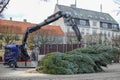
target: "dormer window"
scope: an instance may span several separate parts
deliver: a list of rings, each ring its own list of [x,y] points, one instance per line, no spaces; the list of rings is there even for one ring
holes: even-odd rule
[[[67,11],[65,12],[69,15],[71,15],[71,12]]]
[[[104,20],[105,18],[100,16],[101,17],[99,18]]]
[[[95,20],[96,19],[99,17],[95,16]]]
[[[111,20],[108,18],[106,18],[106,20]]]
[[[80,14],[80,16],[83,16],[83,14]]]
[[[88,15],[89,18],[93,18],[93,16],[92,15]]]
[[[74,10],[74,15],[77,16],[78,16],[77,12]]]

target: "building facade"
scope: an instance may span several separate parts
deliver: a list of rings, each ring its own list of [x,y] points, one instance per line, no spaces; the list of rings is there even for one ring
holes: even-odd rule
[[[37,25],[38,24],[30,23],[25,21],[25,22],[20,21],[6,20],[0,20],[0,56],[2,56],[4,52],[4,47],[5,45],[13,43],[21,45],[23,37],[24,37],[24,33],[26,32],[27,28]],[[36,43],[36,44],[41,43],[39,44],[46,43],[46,44],[49,43],[49,44],[56,43],[54,44],[59,43],[59,44],[63,43],[63,36],[64,34],[60,27],[61,26],[51,25],[47,25],[45,26],[44,26],[40,29],[34,32],[29,34],[28,37],[27,41],[27,45],[30,49],[30,45],[31,46]]]
[[[110,42],[112,42],[112,38],[116,38],[116,37],[120,36],[120,30],[119,25],[115,19],[107,13],[100,12],[88,10],[74,7],[61,5],[56,5],[55,10],[54,12],[61,11],[63,11],[71,15],[74,19],[82,35],[82,39],[81,42],[85,44],[92,44],[100,43],[111,44],[111,45],[114,44]],[[63,31],[65,35],[64,39],[64,43],[70,43],[70,41],[73,40],[72,43],[76,43],[77,39],[76,41],[75,36],[71,28],[65,20],[66,19],[60,18],[60,19],[52,24],[60,26]],[[71,39],[70,38],[71,36]]]

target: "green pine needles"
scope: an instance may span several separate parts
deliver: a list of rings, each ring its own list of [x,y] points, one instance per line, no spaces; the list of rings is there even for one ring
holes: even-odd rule
[[[116,48],[111,47],[107,46],[99,45],[94,46],[85,48],[79,48],[72,51],[66,53],[56,52],[50,53],[43,58],[38,65],[37,70],[39,72],[41,72],[51,74],[73,74],[88,73],[92,73],[99,72],[103,71],[102,67],[108,67],[106,66],[112,62],[112,60],[116,60],[117,58],[117,53],[119,53],[119,50]]]

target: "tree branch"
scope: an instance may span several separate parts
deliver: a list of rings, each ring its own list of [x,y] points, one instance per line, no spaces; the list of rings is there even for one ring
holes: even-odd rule
[[[3,7],[1,7],[0,14],[2,13],[8,4],[9,4],[10,0],[8,0],[6,4],[4,4],[5,0],[4,0],[0,2],[1,5],[3,5]]]

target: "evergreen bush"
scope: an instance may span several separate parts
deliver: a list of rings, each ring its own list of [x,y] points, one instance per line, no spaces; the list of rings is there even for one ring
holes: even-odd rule
[[[37,71],[50,74],[71,74],[88,73],[99,72],[103,71],[102,66],[105,67],[112,62],[112,60],[116,59],[116,53],[118,53],[118,49],[117,48],[113,48],[108,46],[100,45],[96,45],[94,46],[93,46],[85,48],[79,48],[72,51],[66,53],[56,52],[50,53],[46,55],[38,65],[37,70]]]

